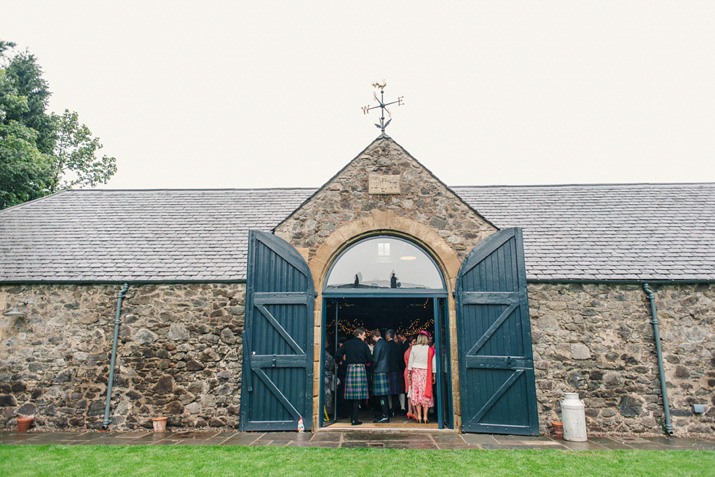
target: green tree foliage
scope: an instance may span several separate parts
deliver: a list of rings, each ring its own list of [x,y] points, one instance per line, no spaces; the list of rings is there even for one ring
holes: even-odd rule
[[[7,54],[15,45],[10,42],[0,41],[0,209],[50,194],[66,188],[93,186],[107,182],[117,170],[115,158],[106,156],[98,157],[97,152],[103,147],[98,138],[93,137],[89,128],[79,122],[78,113],[67,110],[61,116],[47,112],[48,99],[51,93],[34,55],[24,52],[11,56]]]
[[[0,209],[4,208],[46,195],[49,189],[47,188],[51,161],[51,156],[40,152],[36,145],[38,132],[15,121],[9,121],[9,124],[0,124]]]
[[[75,186],[94,186],[100,183],[105,183],[117,170],[115,158],[106,156],[97,157],[96,152],[103,147],[98,138],[92,137],[91,132],[87,126],[79,123],[77,113],[66,110],[62,116],[55,116],[56,124],[56,140],[52,165],[52,174],[50,188],[53,192]]]

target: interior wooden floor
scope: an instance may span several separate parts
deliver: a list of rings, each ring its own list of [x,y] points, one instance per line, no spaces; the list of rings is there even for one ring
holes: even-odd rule
[[[359,418],[364,424],[357,426],[352,426],[350,419],[340,419],[336,422],[332,423],[327,426],[331,429],[372,429],[406,429],[415,430],[420,429],[431,430],[438,429],[437,419],[435,415],[430,415],[430,422],[426,424],[421,424],[412,419],[409,419],[405,416],[396,416],[390,419],[390,423],[373,423],[375,416],[375,412],[369,410],[359,412]]]

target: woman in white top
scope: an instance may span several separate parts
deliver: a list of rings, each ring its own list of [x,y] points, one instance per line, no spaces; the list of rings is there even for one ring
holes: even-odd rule
[[[411,403],[415,405],[417,412],[417,421],[423,423],[428,423],[428,409],[434,406],[434,402],[432,394],[432,386],[433,378],[436,372],[436,361],[434,348],[428,346],[427,332],[421,331],[417,339],[417,343],[411,349],[408,362],[408,371],[410,378],[410,397]]]

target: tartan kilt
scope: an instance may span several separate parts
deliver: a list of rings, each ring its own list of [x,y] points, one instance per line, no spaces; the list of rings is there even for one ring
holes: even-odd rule
[[[374,373],[373,378],[373,395],[378,396],[382,396],[390,394],[389,391],[388,377],[388,373]]]
[[[349,364],[347,370],[345,384],[344,399],[349,400],[356,400],[367,399],[369,396],[366,371],[364,364]]]
[[[389,388],[389,394],[394,395],[404,392],[402,388],[402,377],[400,372],[393,371],[388,373]]]

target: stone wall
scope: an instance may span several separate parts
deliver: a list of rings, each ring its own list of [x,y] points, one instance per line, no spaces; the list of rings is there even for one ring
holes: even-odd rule
[[[236,427],[239,417],[245,284],[131,285],[123,304],[118,354],[112,400],[112,429],[129,429],[151,426],[151,417],[169,416],[168,426],[193,427]],[[7,304],[27,300],[29,304],[19,307],[28,314],[22,319],[0,316],[0,429],[14,428],[17,415],[34,415],[36,427],[43,430],[74,428],[100,428],[103,419],[117,299],[118,285],[33,285],[0,287],[0,304],[4,310]]]
[[[204,284],[200,285],[153,285],[131,286],[124,302],[112,407],[113,429],[149,428],[151,416],[166,415],[172,427],[237,427],[239,417],[245,284]],[[550,421],[560,420],[559,401],[565,392],[577,391],[585,402],[589,432],[662,432],[663,410],[649,304],[640,285],[552,284],[529,283],[529,293],[541,433],[550,433]],[[34,415],[38,429],[100,428],[103,416],[118,285],[33,285],[0,287],[0,306],[5,309],[16,301],[28,300],[25,318],[0,317],[0,429],[14,429],[17,415]],[[715,433],[715,285],[653,285],[656,297],[674,433]],[[704,416],[693,415],[690,406],[694,402],[710,407]]]
[[[306,251],[306,259],[310,261],[323,241],[342,226],[368,216],[375,210],[392,212],[398,217],[405,217],[422,224],[424,228],[437,231],[445,242],[458,253],[460,260],[471,250],[476,243],[497,230],[494,226],[480,216],[429,171],[390,138],[382,138],[375,141],[326,184],[307,202],[300,207],[276,228],[276,235],[280,236],[298,248]],[[400,194],[369,194],[369,174],[400,175]]]
[[[664,415],[649,303],[643,290],[639,285],[533,284],[529,285],[529,293],[534,352],[537,395],[541,433],[550,432],[550,421],[560,421],[559,401],[565,392],[578,392],[585,403],[588,429],[592,432],[662,432]],[[662,285],[652,287],[655,293],[667,379],[667,389],[675,435],[698,433],[712,434],[715,430],[715,332],[715,285]],[[696,416],[691,411],[691,403],[700,403],[710,407],[706,415]]]

